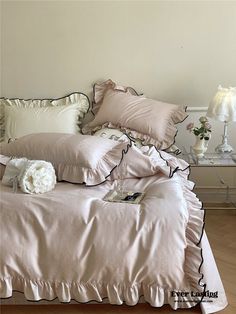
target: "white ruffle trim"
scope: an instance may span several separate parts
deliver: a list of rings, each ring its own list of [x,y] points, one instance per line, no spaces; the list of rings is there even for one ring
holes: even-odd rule
[[[51,300],[58,298],[60,302],[70,302],[72,299],[82,303],[93,301],[102,302],[106,297],[110,304],[120,305],[124,303],[131,306],[135,305],[138,303],[141,296],[153,307],[160,307],[168,303],[173,309],[184,308],[189,308],[196,305],[196,297],[192,298],[191,296],[185,297],[172,297],[172,291],[161,288],[156,284],[147,285],[145,284],[110,284],[97,282],[89,283],[80,283],[74,282],[70,283],[62,282],[53,282],[38,280],[30,280],[19,277],[15,277],[13,278],[9,277],[4,280],[0,280],[1,286],[0,294],[5,298],[12,297],[12,290],[23,292],[27,300],[34,301],[38,301],[42,299]],[[178,291],[176,288],[172,290]]]
[[[170,177],[178,173],[181,183],[185,200],[186,200],[189,217],[186,229],[186,233],[187,245],[185,257],[185,273],[189,283],[190,283],[191,291],[198,291],[203,293],[205,290],[205,285],[202,281],[204,275],[200,272],[203,261],[200,245],[201,239],[204,229],[204,211],[202,207],[202,204],[197,197],[192,191],[194,186],[194,183],[188,180],[188,178],[190,171],[190,167],[184,160],[178,159],[164,152],[161,152],[160,155],[167,163],[170,168]],[[202,297],[199,297],[199,301],[201,301]]]
[[[62,302],[69,302],[73,299],[79,302],[87,302],[92,300],[100,302],[106,297],[111,304],[121,304],[124,302],[128,305],[134,305],[138,303],[140,297],[144,296],[145,301],[154,307],[159,307],[165,304],[169,304],[173,309],[184,308],[189,308],[197,305],[201,300],[203,296],[192,297],[191,294],[185,297],[178,296],[173,296],[170,291],[158,286],[158,282],[150,285],[142,283],[133,284],[119,283],[91,282],[84,283],[78,282],[54,282],[38,280],[31,280],[17,276],[13,278],[9,277],[4,279],[0,279],[0,296],[4,298],[12,297],[12,291],[16,290],[24,293],[26,299],[36,301],[42,299],[51,300],[57,297]],[[189,218],[186,229],[186,237],[187,241],[185,265],[184,266],[189,285],[189,290],[204,293],[205,289],[205,285],[201,283],[202,275],[200,272],[200,268],[203,261],[199,244],[202,235],[204,222],[204,213],[201,202],[197,198],[195,194],[191,191],[193,187],[193,183],[188,180],[189,168],[180,168],[187,166],[184,161],[179,161],[174,157],[167,160],[170,170],[170,174],[178,173],[183,187],[184,195],[187,205],[189,214]],[[177,287],[173,287],[173,291],[182,291]],[[163,156],[170,156],[168,153]]]

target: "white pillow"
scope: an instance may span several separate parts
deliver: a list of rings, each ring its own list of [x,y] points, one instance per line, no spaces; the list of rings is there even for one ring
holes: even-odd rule
[[[50,132],[61,133],[71,133],[73,134],[78,133],[79,129],[78,128],[77,121],[79,106],[78,104],[73,104],[75,105],[52,107],[32,108],[26,108],[10,106],[5,106],[5,133],[4,140],[7,141],[11,138],[16,138],[21,137],[28,134],[35,133]]]
[[[53,132],[56,133],[68,133],[75,134],[81,131],[79,125],[80,125],[84,116],[88,111],[90,106],[89,101],[87,96],[81,93],[73,93],[66,97],[54,100],[32,100],[10,99],[0,99],[0,104],[1,140],[7,141],[11,138],[17,138],[28,134],[37,133]]]

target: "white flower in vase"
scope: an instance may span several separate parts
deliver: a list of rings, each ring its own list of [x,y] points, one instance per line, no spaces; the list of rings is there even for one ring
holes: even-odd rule
[[[193,147],[193,150],[197,157],[200,158],[204,157],[204,154],[207,150],[209,141],[211,137],[211,126],[209,122],[208,121],[207,117],[203,116],[199,118],[200,123],[201,123],[199,127],[195,127],[194,124],[195,123],[189,123],[186,128],[186,129],[192,133],[196,136],[196,141]]]

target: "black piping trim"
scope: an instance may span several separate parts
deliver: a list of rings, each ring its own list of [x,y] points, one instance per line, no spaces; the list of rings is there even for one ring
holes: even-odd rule
[[[107,181],[107,179],[110,175],[111,177],[112,172],[120,165],[123,159],[125,154],[127,154],[127,151],[128,153],[130,147],[132,147],[132,140],[127,136],[129,135],[125,134],[129,139],[129,143],[127,145],[125,149],[122,149],[122,153],[121,158],[118,164],[113,167],[110,172],[106,177],[105,175],[105,180],[97,184],[93,185],[85,185],[88,187],[94,187],[102,184]]]
[[[128,138],[129,139],[129,143],[127,143],[127,145],[125,149],[122,149],[121,158],[117,165],[114,166],[111,170],[109,174],[105,176],[105,180],[99,183],[95,184],[86,184],[86,182],[77,183],[68,181],[66,180],[62,180],[58,182],[66,182],[72,184],[81,185],[85,185],[87,187],[95,187],[100,185],[106,182],[108,177],[111,176],[112,173],[121,163],[125,154],[127,154],[127,153],[129,149],[132,145],[133,140],[126,134],[124,133]],[[121,141],[120,143],[122,143]]]
[[[94,105],[97,104],[94,99],[95,99],[95,86],[99,84],[98,83],[94,83],[96,84],[93,84],[93,93],[91,105],[91,112],[93,115],[94,116],[96,115],[93,110],[94,109]],[[141,96],[144,94],[138,94],[136,90],[134,88],[130,87],[125,87],[125,90],[115,89],[113,90],[117,90],[123,92],[127,92],[128,89],[134,90],[133,91],[137,96]],[[176,131],[173,142],[166,148],[162,150],[164,151],[168,149],[173,145],[174,145],[176,141],[176,137],[178,132],[178,129],[176,129]],[[183,122],[187,119],[189,115],[187,115],[184,119],[176,123],[175,124],[175,125],[179,124]],[[178,149],[175,149],[177,150],[173,153],[176,155],[182,154],[180,153],[182,152]],[[184,105],[184,110],[186,114],[188,106]],[[102,84],[107,81],[103,81],[105,82],[99,83]],[[141,143],[145,140],[144,139],[140,141],[142,142]],[[124,134],[126,134],[125,132]]]
[[[92,106],[89,97],[87,95],[81,92],[73,92],[65,96],[57,98],[53,98],[31,99],[15,98],[1,97],[0,100],[8,100],[6,99],[12,100],[29,101],[35,101],[33,100],[39,101],[43,101],[45,100],[50,102],[60,100],[69,97],[74,94],[82,95],[86,97],[89,105],[87,111],[85,112],[84,113],[81,119],[81,123],[82,122],[82,121],[87,113],[90,111],[91,111]],[[81,124],[78,123],[79,127],[80,133],[83,134]],[[79,122],[79,119],[78,120]],[[9,140],[8,141],[9,143]]]
[[[171,146],[175,144],[177,135],[178,133],[178,129],[176,129],[176,131],[173,142],[166,148],[162,150],[165,151],[171,147]],[[175,125],[179,124],[183,122],[187,119],[189,115],[187,115],[184,119],[174,124]],[[184,107],[185,114],[187,111],[188,106],[186,104]],[[175,155],[177,155],[181,153],[181,151],[177,154]]]
[[[71,92],[71,93],[61,97],[57,98],[32,98],[26,99],[22,98],[18,98],[0,97],[0,100],[7,100],[7,99],[12,100],[16,100],[31,101],[35,101],[33,100],[40,101],[47,100],[51,102],[53,101],[60,100],[64,98],[68,97],[74,94],[80,94],[84,95],[87,98],[89,105],[90,103],[89,97],[85,94],[81,92],[75,91],[77,92]]]
[[[201,262],[199,266],[198,271],[201,276],[201,277],[198,281],[198,285],[203,288],[202,296],[200,300],[194,305],[188,308],[194,308],[201,304],[205,296],[206,286],[206,284],[201,282],[204,277],[204,275],[200,272],[201,270],[202,265],[204,261],[202,251],[202,247],[200,251],[201,257]],[[159,150],[154,146],[160,157],[160,158],[166,162],[166,164],[170,169],[169,177],[172,178],[174,174],[178,171],[182,171],[183,172],[189,169],[189,172],[188,177],[189,179],[191,168],[189,164],[185,169],[181,169],[178,167],[176,167],[173,172],[168,162],[161,154]],[[122,161],[124,156],[132,145],[132,141],[128,135],[126,134],[130,141],[127,145],[126,149],[122,149],[122,155],[119,163],[115,166],[113,168],[110,173],[105,178],[107,179],[111,174],[115,168],[120,165]],[[194,243],[198,248],[200,244],[203,236],[205,225],[205,219],[206,213],[204,210],[203,223],[201,233],[198,243]],[[101,302],[96,300],[90,300],[86,302],[79,302],[73,299],[70,299],[75,301],[78,303],[82,303],[86,304],[95,301],[98,303],[102,303],[104,299],[106,299],[109,297],[104,297]],[[56,298],[55,298],[51,300],[44,299],[36,300],[26,300],[33,303],[41,302],[39,301],[45,300],[50,302],[58,298],[57,296]],[[85,185],[88,187],[92,187],[97,186],[104,183],[107,180],[104,180],[104,181],[98,184],[94,185]],[[202,204],[201,210],[203,210],[203,204],[201,201],[201,206]],[[17,292],[23,293],[23,292],[16,290],[12,290],[15,291],[19,291]],[[70,301],[68,302],[59,302],[62,303],[70,303]],[[139,298],[139,299],[144,296],[142,294]],[[12,297],[7,297],[9,298],[2,298],[5,299],[9,299]],[[194,183],[194,186],[192,190],[194,189],[195,185]],[[84,183],[79,183],[82,184],[86,184]],[[144,301],[147,303],[149,302]]]
[[[57,299],[60,303],[61,304],[70,304],[72,300],[79,304],[88,304],[92,302],[96,302],[97,303],[102,304],[105,299],[109,300],[109,298],[107,297],[100,298],[103,300],[101,301],[94,300],[92,299],[86,302],[80,302],[75,299],[71,298],[71,300],[67,302],[65,302],[59,301],[58,296],[50,300],[48,299],[43,298],[39,300],[30,300],[25,298],[24,292],[17,290],[14,289],[13,292],[17,292],[22,294],[26,300],[27,302],[36,303],[40,303],[40,301],[46,301],[49,303]],[[7,300],[12,298],[14,296],[9,296],[11,297],[1,298],[0,299],[1,300]],[[137,303],[138,304],[141,298],[145,296],[144,295],[140,295]],[[119,304],[115,304],[107,303],[110,305],[115,306],[119,306]],[[127,303],[123,300],[122,299],[123,304],[125,304]],[[149,302],[145,301],[145,303],[150,304]],[[3,305],[9,305],[7,304],[0,304]],[[56,303],[55,305],[57,305]],[[136,304],[135,305],[132,306],[135,306]],[[164,307],[164,304],[163,305]]]
[[[78,91],[74,92],[73,92],[62,97],[56,98],[36,98],[32,99],[32,98],[27,99],[21,98],[12,98],[4,97],[0,97],[0,100],[8,100],[6,99],[12,100],[29,101],[35,101],[33,100],[39,101],[41,101],[45,100],[50,102],[51,103],[53,101],[61,100],[61,99],[69,97],[74,94],[82,95],[86,97],[89,105],[88,109],[86,113],[88,113],[90,111],[91,107],[91,103],[89,97],[85,94],[81,92],[76,92]]]
[[[106,82],[107,80],[106,81],[99,83],[94,83],[93,86],[93,94],[92,99],[91,112],[95,117],[95,114],[93,110],[94,110],[94,105],[97,104],[94,99],[95,99],[95,87],[96,85],[100,85]],[[113,90],[121,91],[122,92],[127,92],[129,88],[130,89],[138,96],[140,96],[143,94],[138,94],[136,90],[134,88],[127,86],[129,87],[125,87],[125,90],[123,90],[115,88],[115,89],[113,87]],[[113,82],[112,79],[111,81]]]
[[[204,261],[203,255],[202,252],[203,251],[201,247],[200,252],[201,258],[201,262],[198,269],[198,272],[201,277],[198,281],[198,285],[201,287],[203,287],[203,290],[201,298],[199,302],[197,302],[194,306],[190,307],[193,308],[199,305],[203,300],[205,296],[206,287],[206,283],[201,283],[204,277],[204,275],[205,274],[201,273],[201,268]],[[178,171],[182,171],[183,172],[187,170],[188,169],[189,171],[188,176],[188,180],[191,172],[191,167],[189,164],[186,168],[182,169],[178,167],[177,167],[172,171],[171,167],[168,162],[161,154],[159,150],[155,147],[155,148],[162,160],[163,160],[167,163],[166,164],[170,169],[169,177],[172,178],[174,174]],[[200,200],[201,205],[201,209],[199,210],[204,210],[203,221],[201,233],[199,239],[200,240],[196,243],[195,244],[198,248],[200,244],[202,239],[205,228],[205,222],[206,212],[203,208],[203,204]],[[196,184],[195,183],[193,187],[192,191],[193,190]]]

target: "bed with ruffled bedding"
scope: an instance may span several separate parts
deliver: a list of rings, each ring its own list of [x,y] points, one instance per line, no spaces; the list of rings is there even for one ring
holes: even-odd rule
[[[156,308],[168,303],[173,309],[193,307],[201,303],[202,313],[213,313],[222,309],[228,304],[222,283],[204,230],[204,211],[201,203],[192,191],[194,184],[188,180],[189,166],[186,162],[152,145],[140,147],[135,139],[135,131],[119,141],[91,135],[99,130],[94,122],[95,129],[86,135],[63,133],[39,133],[35,132],[1,144],[2,162],[8,157],[13,158],[13,166],[19,163],[14,158],[24,158],[24,162],[30,160],[35,165],[33,172],[19,171],[16,176],[22,182],[22,173],[27,175],[23,181],[27,183],[27,188],[12,191],[11,180],[6,180],[10,174],[8,161],[1,187],[1,214],[0,225],[1,231],[0,296],[3,300],[12,297],[14,291],[22,292],[27,300],[33,301],[57,299],[61,302],[85,302],[94,301],[133,305],[137,304],[141,299]],[[48,163],[55,169],[57,184],[53,181],[52,189],[43,194],[37,188],[39,178],[35,171],[41,160]],[[139,204],[110,202],[104,199],[110,191],[120,189],[120,184],[125,191],[142,192],[144,196]],[[167,139],[159,138],[155,143],[167,145]],[[137,96],[131,94],[129,99],[134,107]],[[169,141],[172,126],[167,123]],[[147,142],[151,136],[144,136],[141,141]],[[129,134],[130,124],[123,128]],[[149,134],[156,136],[152,129]],[[155,142],[152,137],[150,144]],[[183,117],[183,113],[176,115]]]
[[[205,308],[213,307],[213,311],[209,310],[204,311],[209,314],[226,302],[223,288],[219,280],[218,286],[214,287],[220,294],[218,298],[210,299],[205,292],[209,290],[206,284],[202,270],[203,260],[201,242],[203,233],[204,215],[201,204],[192,191],[193,185],[188,179],[189,167],[185,162],[154,148],[139,149],[129,142],[118,142],[91,136],[77,135],[63,135],[47,134],[47,142],[58,159],[51,160],[59,178],[66,178],[77,173],[77,179],[81,183],[87,180],[87,185],[64,182],[58,183],[55,189],[45,194],[25,194],[21,191],[13,193],[11,187],[2,185],[1,190],[1,298],[10,298],[13,290],[22,291],[28,300],[53,299],[57,297],[62,302],[69,302],[73,299],[79,302],[87,302],[91,300],[101,301],[106,297],[111,304],[121,304],[136,305],[141,296],[153,306],[158,307],[169,303],[173,309],[193,307],[201,302]],[[42,141],[44,134],[26,136],[12,143],[3,145],[4,154],[17,156],[22,147],[29,153],[24,152],[25,156],[34,158],[34,154],[48,151]],[[116,203],[104,201],[105,195],[111,190],[116,188],[120,170],[125,164],[125,171],[122,178],[125,190],[144,192],[145,196],[139,204]],[[74,148],[77,140],[78,145],[73,156],[67,151],[67,167],[62,167],[62,152],[73,143]],[[84,163],[75,169],[73,158],[84,159]],[[97,146],[96,153],[91,148],[96,141]]]

